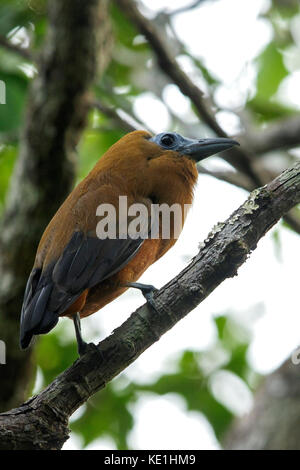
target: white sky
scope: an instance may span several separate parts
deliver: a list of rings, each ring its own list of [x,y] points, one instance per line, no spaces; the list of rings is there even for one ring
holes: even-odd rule
[[[278,366],[300,342],[300,333],[298,261],[299,237],[288,230],[280,227],[281,259],[276,258],[272,233],[267,234],[246,263],[240,269],[237,277],[226,281],[189,315],[164,336],[124,372],[123,376],[144,383],[158,377],[161,373],[174,371],[176,358],[186,349],[202,350],[213,345],[216,338],[213,316],[231,312],[253,332],[249,358],[254,368],[261,373],[268,373]],[[224,106],[240,105],[253,88],[252,82],[255,71],[250,62],[269,41],[272,33],[267,22],[257,16],[269,4],[268,0],[223,0],[219,2],[206,1],[200,8],[176,17],[174,27],[191,52],[203,59],[207,67],[224,83],[219,92],[219,100]],[[188,412],[184,401],[178,396],[170,395],[159,397],[152,395],[142,396],[134,406],[136,417],[136,424],[130,436],[130,447],[137,449],[216,449],[218,445],[210,426],[200,414]],[[198,243],[205,238],[213,225],[226,219],[246,198],[246,192],[209,177],[200,176],[193,207],[179,241],[171,251],[144,274],[140,281],[161,287],[186,266],[187,260],[196,254]],[[142,295],[132,289],[93,316],[83,322],[84,337],[89,340],[100,338],[92,337],[92,331],[100,323],[102,334],[108,334],[123,322],[136,307],[144,303]],[[214,378],[211,390],[239,415],[249,410],[252,399],[247,389],[230,376],[222,374]],[[170,121],[165,107],[148,93],[136,101],[135,110],[156,133],[167,129]],[[180,109],[185,116],[190,113],[187,101],[174,86],[170,86],[164,96],[167,102],[175,102],[174,111]],[[143,0],[143,4],[149,9],[156,11],[163,8],[173,9],[190,3],[186,1]],[[300,107],[300,94],[293,95],[293,90],[299,86],[299,70],[295,70],[291,79],[282,88],[283,98],[296,98]],[[222,123],[228,132],[236,132],[237,124],[229,113]],[[89,448],[114,449],[112,441],[100,439]],[[78,448],[80,443],[72,438],[64,448]],[[262,305],[260,314],[253,315],[250,309]],[[192,114],[186,119],[195,120]]]

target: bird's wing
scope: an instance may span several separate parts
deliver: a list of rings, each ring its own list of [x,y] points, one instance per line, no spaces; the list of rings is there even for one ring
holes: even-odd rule
[[[59,315],[68,309],[85,290],[94,286],[122,269],[136,254],[144,241],[144,238],[132,238],[100,239],[94,234],[88,236],[87,225],[81,231],[76,223],[77,227],[58,259],[50,263],[44,268],[34,268],[29,277],[25,293],[21,315],[20,343],[22,348],[27,348],[33,335],[48,332],[56,325]],[[56,237],[52,235],[51,243],[56,243]],[[88,221],[88,227],[95,222]]]

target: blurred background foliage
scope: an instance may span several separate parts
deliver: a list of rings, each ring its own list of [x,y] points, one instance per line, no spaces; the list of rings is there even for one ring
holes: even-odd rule
[[[73,417],[70,428],[79,436],[83,448],[101,437],[110,437],[118,449],[128,449],[128,437],[134,425],[133,404],[144,394],[150,393],[160,395],[172,393],[183,397],[187,409],[202,413],[211,425],[217,438],[221,440],[236,413],[215,386],[220,373],[239,380],[251,395],[261,378],[251,368],[247,356],[251,335],[233,319],[229,312],[220,312],[214,321],[218,334],[214,345],[206,350],[186,350],[172,367],[172,373],[166,373],[151,383],[136,383],[121,376],[117,378],[80,409]],[[153,53],[144,38],[112,1],[111,15],[114,37],[114,48],[111,62],[104,76],[95,83],[93,91],[95,106],[91,107],[88,123],[78,147],[78,181],[88,173],[99,158],[112,144],[132,127],[148,127],[147,123],[143,122],[135,104],[137,98],[149,93],[163,104],[168,112],[169,128],[194,136],[208,130],[195,119],[191,104],[188,112],[191,118],[189,122],[169,108],[163,92],[170,80],[159,70],[153,59]],[[0,210],[3,210],[5,196],[18,151],[28,87],[37,72],[35,61],[47,27],[46,6],[44,0],[0,0],[0,78],[6,85],[6,105],[0,105]],[[255,72],[243,103],[225,111],[234,114],[238,121],[238,130],[243,131],[246,125],[258,126],[262,129],[271,121],[298,113],[300,108],[282,102],[277,94],[280,86],[293,70],[287,66],[286,55],[299,56],[300,41],[295,39],[295,23],[300,30],[299,1],[272,0],[262,14],[272,30],[268,43],[251,64]],[[55,331],[41,339],[35,353],[37,365],[37,381],[33,390],[38,391],[69,366],[76,358],[76,348],[73,336],[61,332],[67,327],[63,322]],[[180,59],[182,64],[187,63],[193,74],[212,98],[216,97],[221,81],[205,64],[204,60],[191,54],[172,29],[172,18],[166,10],[160,10],[152,20],[158,25],[170,48]],[[224,111],[216,99],[215,110]],[[282,168],[290,157],[284,153]],[[103,108],[113,110],[113,114],[102,112]],[[278,237],[274,236],[274,241],[278,245]],[[216,0],[210,4],[224,1]]]

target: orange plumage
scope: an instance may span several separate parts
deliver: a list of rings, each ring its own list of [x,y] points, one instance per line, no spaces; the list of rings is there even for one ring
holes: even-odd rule
[[[105,241],[97,238],[96,229],[99,218],[96,214],[97,208],[100,204],[112,204],[117,210],[119,203],[119,196],[128,196],[128,206],[134,203],[141,203],[148,207],[153,203],[158,204],[166,203],[171,207],[175,202],[183,208],[185,204],[192,204],[193,189],[198,177],[196,161],[210,154],[230,147],[237,143],[228,139],[221,139],[193,141],[172,133],[160,134],[155,138],[145,131],[137,131],[126,135],[115,144],[103,155],[89,174],[71,193],[50,222],[43,235],[39,244],[33,269],[26,289],[21,319],[21,347],[27,347],[33,335],[49,331],[57,322],[59,316],[72,316],[78,312],[82,318],[95,312],[124,292],[126,283],[136,281],[147,268],[167,252],[177,242],[171,227],[170,239],[147,239],[139,243],[130,241]],[[220,145],[217,149],[212,144],[216,142]],[[178,139],[177,145],[172,141]]]

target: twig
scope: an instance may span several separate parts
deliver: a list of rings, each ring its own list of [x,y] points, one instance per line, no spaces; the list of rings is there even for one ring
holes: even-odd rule
[[[155,54],[160,67],[171,79],[179,88],[183,94],[189,97],[195,108],[195,110],[205,123],[220,137],[228,137],[224,130],[220,127],[215,118],[209,110],[204,100],[202,91],[196,86],[179,66],[170,53],[152,22],[147,19],[140,13],[133,0],[115,0],[116,3],[122,10],[132,21],[146,38]],[[243,173],[252,180],[253,187],[260,186],[267,183],[273,177],[265,170],[258,171],[253,164],[254,159],[252,153],[247,150],[245,146],[235,147],[229,151],[223,152],[222,157],[238,171]],[[299,217],[292,216],[292,227],[300,234],[300,222]],[[287,217],[287,222],[290,223]]]
[[[138,121],[136,122],[137,126],[135,126],[128,121],[119,114],[116,109],[113,108],[104,104],[98,100],[93,100],[90,105],[91,107],[96,109],[105,115],[113,121],[118,127],[126,132],[130,132],[134,131],[138,129],[143,129],[151,132],[145,124]],[[136,118],[132,117],[132,121],[136,121]],[[125,110],[123,114],[126,114]]]
[[[156,55],[159,64],[161,68],[179,87],[184,94],[190,97],[202,119],[220,136],[225,137],[225,133],[217,123],[206,107],[203,98],[203,93],[180,68],[175,60],[171,55],[162,41],[152,22],[151,22],[142,15],[137,8],[134,2],[130,0],[116,0],[116,3],[133,22],[147,39]]]
[[[208,0],[197,0],[191,3],[186,6],[173,10],[172,10],[169,12],[168,13],[169,16],[173,16],[184,13],[185,12],[190,11],[196,8],[206,1]]]
[[[213,177],[221,181],[223,181],[250,192],[254,189],[253,181],[243,173],[239,172],[235,172],[225,171],[226,172],[218,171],[210,171],[198,164],[198,170],[199,174],[205,174]],[[300,224],[299,211],[297,211],[295,207],[282,217],[285,221],[296,233],[300,233]]]
[[[254,155],[258,156],[265,153],[276,150],[286,150],[300,145],[300,118],[299,114],[294,116],[276,121],[275,123],[270,125],[265,129],[261,131],[248,131],[246,136],[246,143],[248,143]]]
[[[160,36],[153,23],[143,16],[137,8],[134,1],[130,0],[115,0],[117,4],[122,10],[132,21],[146,38],[151,46],[155,54],[160,67],[171,79],[179,88],[183,94],[189,97],[194,106],[196,111],[202,120],[220,137],[229,137],[219,125],[213,115],[208,108],[203,97],[203,93],[192,81],[189,77],[180,67],[176,61],[172,56]],[[264,183],[254,171],[252,167],[251,159],[245,150],[237,149],[233,149],[229,152],[224,152],[224,158],[232,164],[238,171],[243,171],[251,177],[256,186]]]
[[[245,190],[250,192],[254,189],[252,181],[245,175],[243,173],[230,171],[210,171],[199,164],[197,165],[198,173],[211,176],[221,181],[228,183]]]
[[[0,415],[0,449],[60,449],[68,436],[68,419],[75,410],[135,360],[142,353],[207,297],[213,290],[227,278],[235,276],[238,269],[247,259],[265,233],[281,218],[284,213],[300,202],[300,161],[267,185],[252,192],[246,202],[235,211],[226,222],[215,227],[202,245],[199,252],[188,266],[177,276],[155,294],[156,312],[146,304],[136,310],[125,323],[114,331],[113,334],[97,345],[90,345],[87,353],[79,359],[68,369],[61,374],[43,391],[18,408]]]
[[[136,130],[136,128],[126,121],[120,117],[116,110],[110,107],[105,105],[99,101],[94,101],[90,104],[92,108],[96,109],[113,121],[116,125],[126,132],[131,132],[135,130]]]

